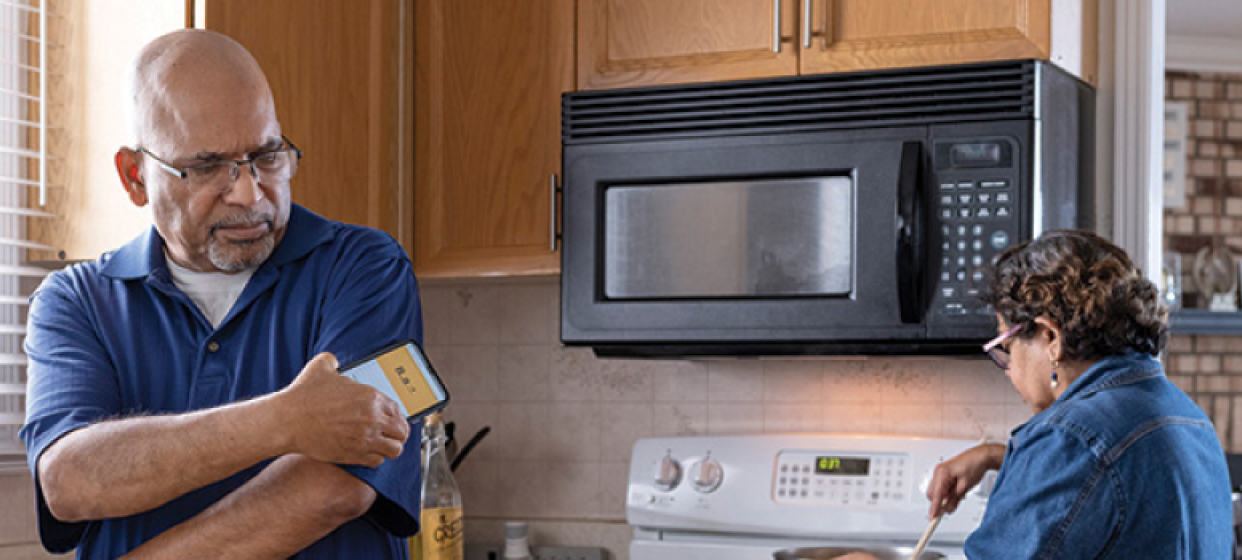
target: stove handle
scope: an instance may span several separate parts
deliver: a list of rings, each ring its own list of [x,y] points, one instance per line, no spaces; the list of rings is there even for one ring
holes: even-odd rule
[[[922,312],[925,307],[923,272],[927,253],[925,247],[927,236],[924,231],[926,219],[922,185],[922,161],[923,147],[921,142],[909,141],[902,144],[898,181],[897,218],[897,261],[899,309],[902,323],[915,324],[922,322]]]

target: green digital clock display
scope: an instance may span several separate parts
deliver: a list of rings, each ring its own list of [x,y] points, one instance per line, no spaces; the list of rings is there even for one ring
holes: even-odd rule
[[[858,458],[827,456],[816,457],[816,463],[815,470],[816,474],[863,476],[869,474],[869,470],[870,460],[866,458]]]

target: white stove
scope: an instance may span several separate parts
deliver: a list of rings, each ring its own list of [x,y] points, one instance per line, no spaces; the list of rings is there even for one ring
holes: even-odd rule
[[[808,547],[913,547],[927,527],[928,502],[924,492],[935,465],[978,443],[974,441],[876,436],[807,434],[795,435],[654,438],[637,441],[632,454],[627,501],[627,521],[636,529],[630,548],[630,560],[772,560],[775,551]],[[964,560],[963,542],[981,521],[990,484],[984,484],[965,498],[955,514],[944,517],[927,548],[953,560]]]

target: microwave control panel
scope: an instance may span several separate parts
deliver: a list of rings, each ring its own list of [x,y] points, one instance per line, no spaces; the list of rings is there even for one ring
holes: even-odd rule
[[[936,279],[930,312],[950,321],[954,316],[991,315],[993,310],[979,299],[988,266],[1003,251],[1020,240],[1023,201],[1016,147],[1012,139],[942,140],[934,143],[932,155],[934,174],[932,184],[931,217],[933,242],[938,244],[938,258],[931,261]]]

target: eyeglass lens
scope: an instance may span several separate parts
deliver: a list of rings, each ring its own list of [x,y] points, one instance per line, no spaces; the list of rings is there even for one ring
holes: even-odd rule
[[[998,346],[987,351],[987,354],[1000,369],[1008,369],[1009,361],[1009,353],[998,345]]]
[[[214,162],[188,167],[187,172],[192,187],[199,188],[215,187],[220,188],[227,188],[239,179],[243,166],[249,168],[245,170],[261,182],[267,183],[288,180],[296,172],[297,158],[293,150],[281,150],[263,154],[248,160],[231,160]]]

